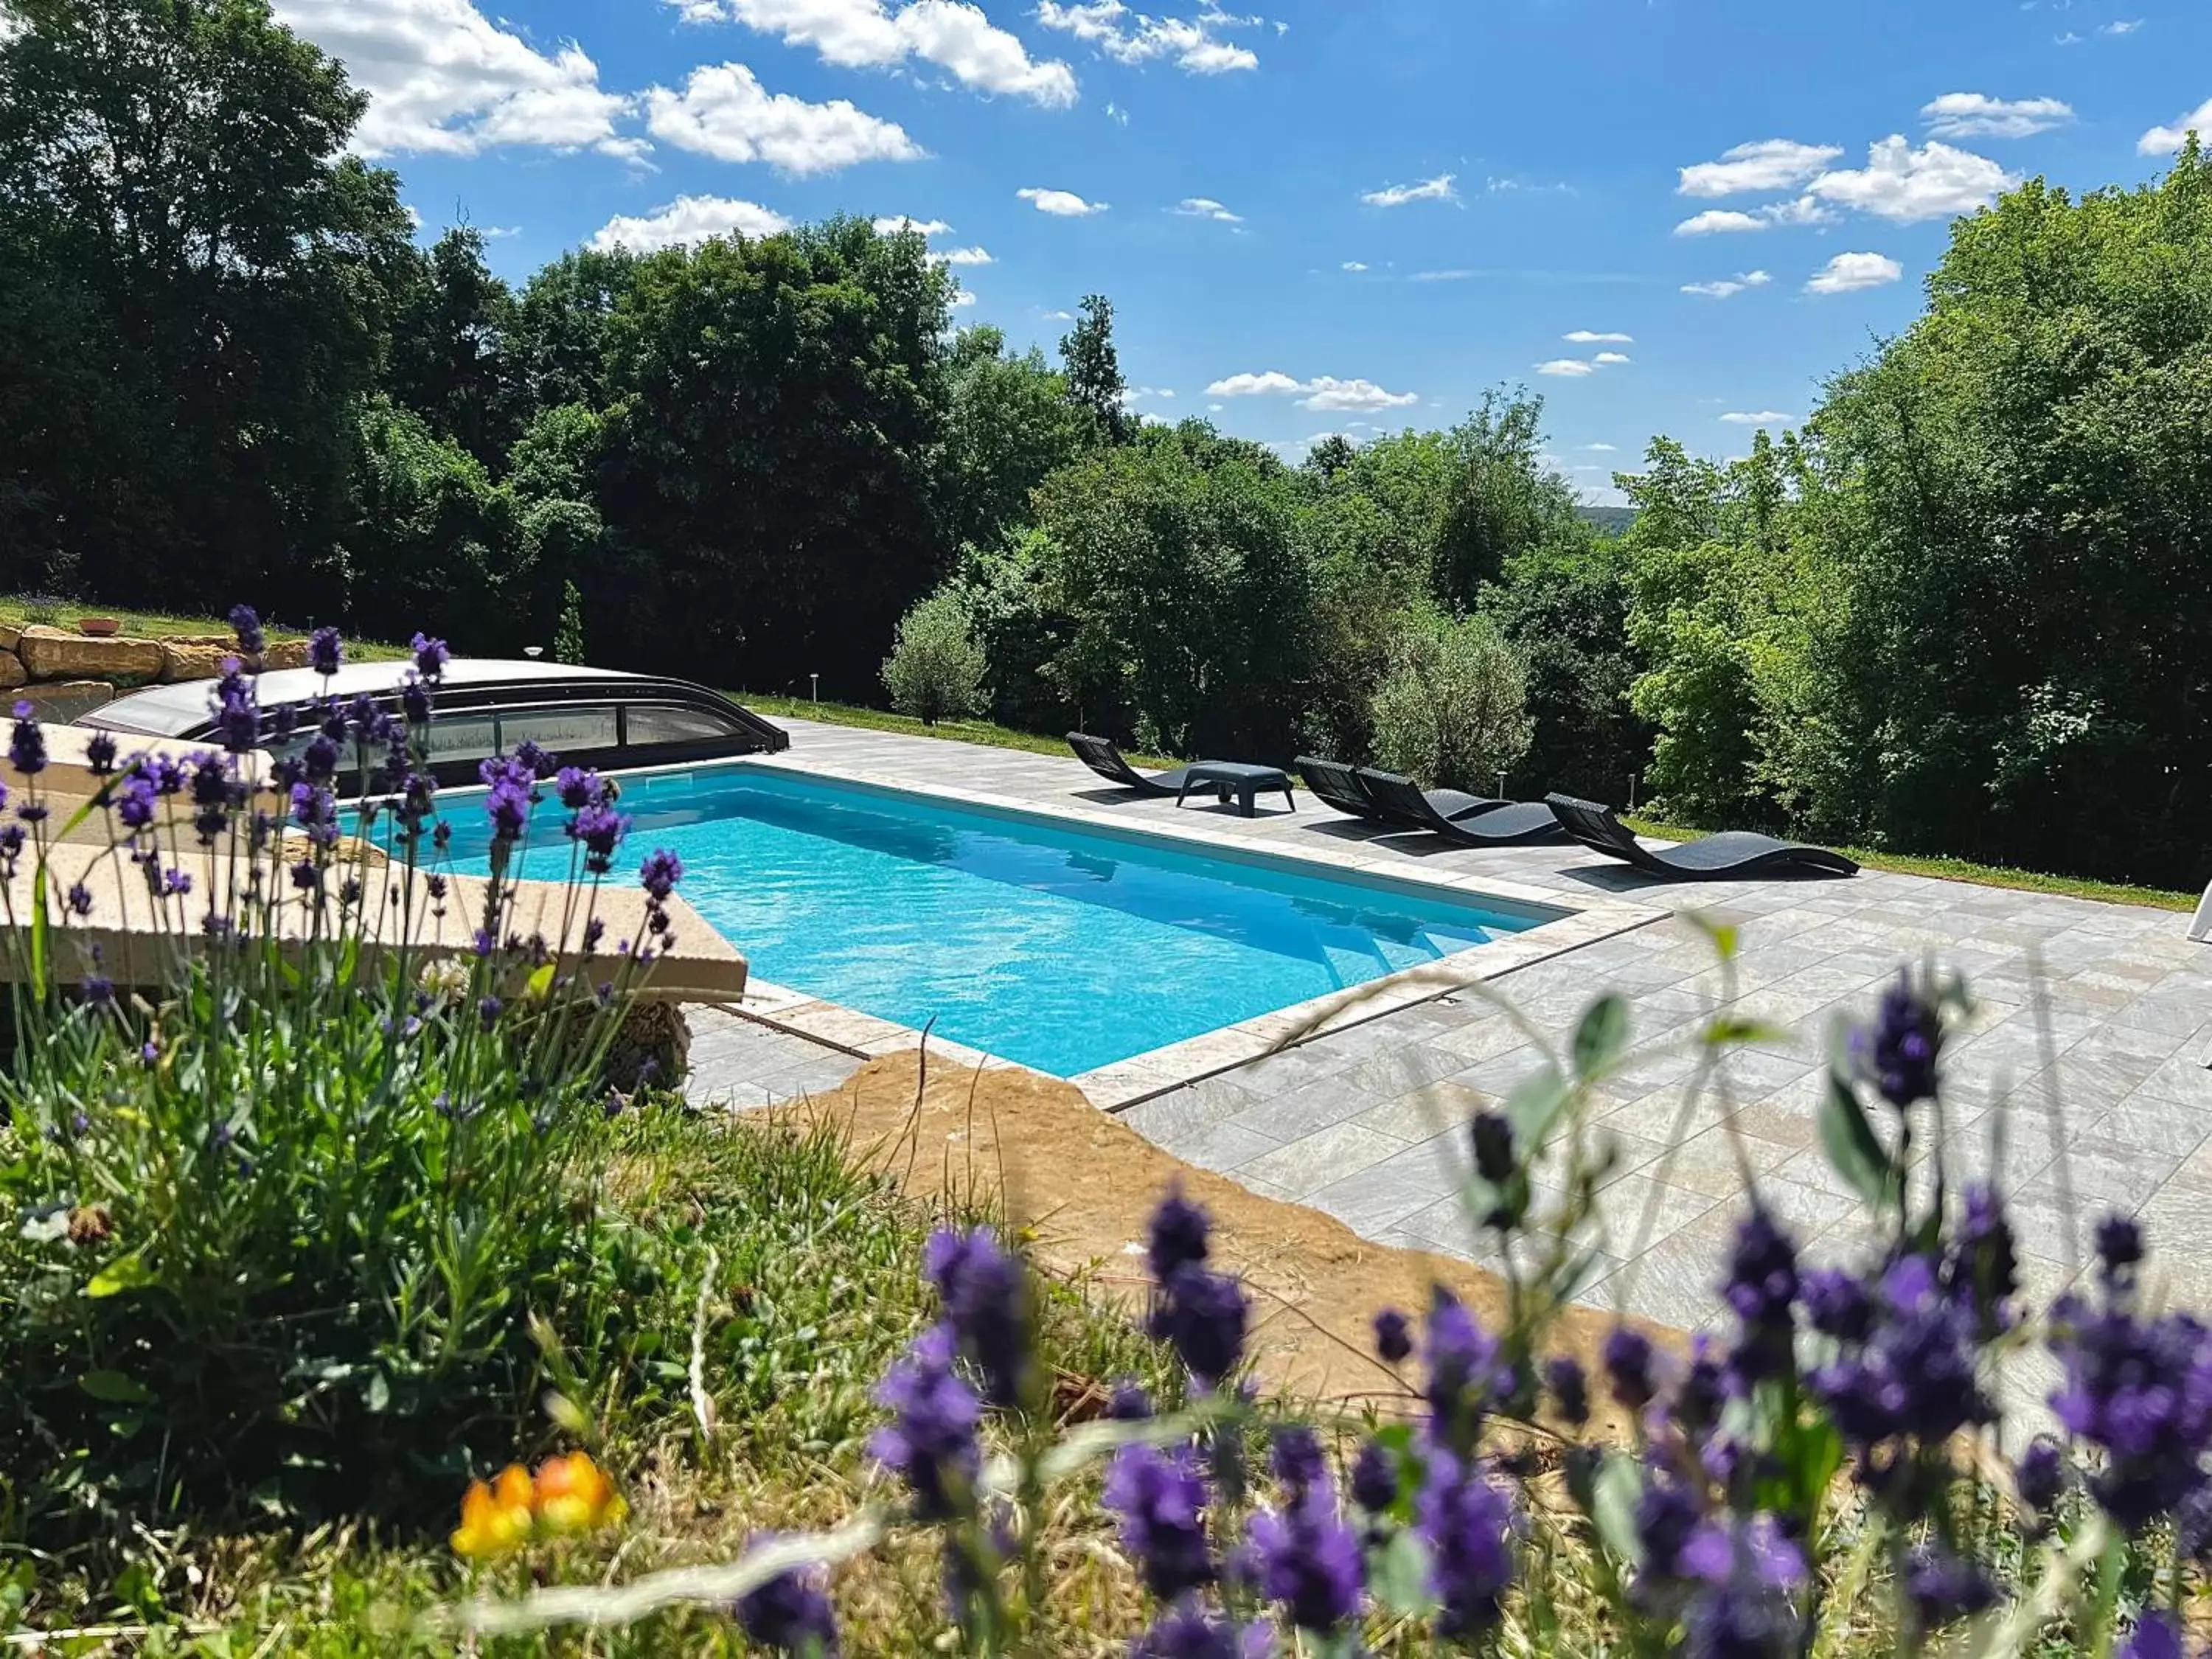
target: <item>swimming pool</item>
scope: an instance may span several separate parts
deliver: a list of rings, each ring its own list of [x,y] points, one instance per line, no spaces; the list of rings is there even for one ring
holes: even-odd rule
[[[1285,860],[1234,858],[1186,850],[1162,838],[1078,829],[741,763],[623,777],[621,805],[635,821],[621,869],[628,872],[654,845],[674,848],[685,866],[681,895],[748,957],[758,977],[1060,1076],[1070,1076],[1521,932],[1553,918],[1531,907],[1491,908],[1415,885],[1306,872]],[[559,880],[569,868],[557,803],[547,802],[522,856],[520,874]],[[457,872],[485,874],[489,840],[482,816],[448,801]]]

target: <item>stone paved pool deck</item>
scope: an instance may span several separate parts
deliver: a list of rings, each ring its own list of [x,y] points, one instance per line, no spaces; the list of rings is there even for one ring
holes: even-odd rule
[[[1487,981],[1543,1033],[1561,1042],[1583,1006],[1608,988],[1627,996],[1638,1059],[1602,1085],[1596,1123],[1620,1155],[1600,1204],[1604,1259],[1582,1300],[1693,1330],[1717,1317],[1717,1267],[1745,1196],[1737,1147],[1768,1202],[1820,1255],[1841,1255],[1864,1239],[1863,1222],[1819,1148],[1815,1119],[1826,1029],[1840,1015],[1863,1015],[1900,965],[1931,957],[1968,975],[1978,1007],[1968,1032],[1947,1051],[1950,1143],[1978,1170],[1994,1154],[2011,1194],[2027,1288],[2046,1296],[2072,1276],[2094,1218],[2115,1207],[2141,1217],[2174,1300],[2212,1306],[2212,947],[2186,940],[2187,917],[2170,912],[1867,870],[1852,879],[1661,884],[1577,846],[1460,850],[1425,835],[1376,835],[1300,794],[1298,808],[1244,819],[1223,808],[1132,799],[1072,760],[792,720],[793,748],[769,764],[864,783],[1144,827],[1420,879],[1464,878],[1607,914],[1607,926],[1566,925],[1567,949],[1534,952]],[[1370,1239],[1493,1261],[1457,1206],[1467,1115],[1544,1064],[1541,1049],[1485,994],[1428,985],[1411,1004],[1311,1036],[1273,1054],[1118,1105],[1123,1121],[1181,1159],[1227,1174],[1254,1191],[1325,1210]],[[721,1012],[695,1020],[693,1095],[746,1106],[830,1086],[868,1043],[832,1045]],[[1722,994],[1714,949],[1692,912],[1736,930],[1735,1012],[1790,1032],[1733,1054],[1694,1099],[1686,1087],[1698,1064],[1686,1045]]]

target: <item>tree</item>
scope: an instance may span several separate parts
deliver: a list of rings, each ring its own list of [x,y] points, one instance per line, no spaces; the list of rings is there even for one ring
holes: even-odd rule
[[[1480,611],[1520,654],[1526,666],[1528,708],[1534,729],[1522,772],[1541,787],[1602,800],[1625,798],[1630,777],[1644,770],[1654,734],[1631,707],[1630,692],[1644,664],[1627,637],[1633,590],[1629,553],[1615,544],[1573,548],[1541,547],[1509,558],[1499,581],[1485,590]]]
[[[1113,316],[1112,304],[1105,296],[1093,294],[1081,301],[1077,323],[1060,343],[1068,401],[1080,410],[1086,411],[1097,434],[1109,441],[1121,441],[1127,436],[1132,427],[1125,404],[1126,383],[1121,373],[1112,333]]]
[[[1000,331],[986,326],[965,330],[955,343],[950,366],[947,422],[939,467],[939,489],[945,533],[951,546],[991,548],[1029,517],[1030,492],[1051,472],[1076,458],[1086,442],[1088,422],[1067,396],[1066,383],[1034,349],[1021,357],[1006,353]]]
[[[842,219],[763,239],[719,240],[659,252],[635,264],[606,326],[609,391],[594,474],[611,556],[580,580],[599,648],[611,661],[644,661],[726,684],[788,685],[817,671],[831,695],[866,696],[899,616],[945,575],[950,562],[932,514],[930,462],[945,429],[944,343],[951,281],[911,237],[878,237],[864,220]]]
[[[329,601],[319,589],[347,499],[359,396],[373,383],[392,284],[412,254],[393,177],[343,155],[365,104],[333,60],[272,22],[264,0],[9,0],[15,30],[0,40],[0,254],[10,299],[0,307],[0,448],[15,529],[33,548],[59,546],[99,572],[104,598],[134,604],[252,590],[305,611]]]
[[[516,305],[506,284],[490,272],[484,260],[482,234],[465,225],[449,230],[434,246],[400,293],[394,324],[388,380],[393,397],[423,416],[435,433],[459,443],[488,466],[501,466],[520,424],[520,391],[511,346]]]
[[[1475,605],[1485,585],[1499,580],[1510,559],[1538,547],[1586,544],[1590,538],[1570,485],[1542,460],[1541,399],[1494,392],[1446,437],[1445,470],[1432,532],[1431,585],[1439,602],[1462,609]]]
[[[1392,668],[1373,698],[1371,716],[1377,756],[1385,767],[1406,774],[1429,787],[1452,787],[1485,793],[1526,754],[1532,731],[1525,704],[1525,671],[1521,659],[1486,618],[1455,618],[1424,610],[1404,616],[1391,653]]]
[[[983,707],[988,663],[975,638],[971,622],[957,593],[941,590],[918,603],[900,622],[893,650],[882,666],[881,678],[895,708],[932,726],[943,719],[971,717]]]

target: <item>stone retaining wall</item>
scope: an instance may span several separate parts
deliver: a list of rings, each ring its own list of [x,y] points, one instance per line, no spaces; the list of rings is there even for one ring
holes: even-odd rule
[[[63,724],[113,699],[120,691],[149,684],[216,678],[226,658],[240,656],[235,639],[226,634],[143,638],[128,636],[95,637],[58,627],[0,623],[0,691],[10,701],[29,701],[41,719]],[[301,668],[307,665],[304,640],[272,641],[259,659],[242,659],[249,669]]]

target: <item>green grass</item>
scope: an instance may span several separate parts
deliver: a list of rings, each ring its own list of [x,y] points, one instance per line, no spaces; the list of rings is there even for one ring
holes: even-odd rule
[[[1980,864],[1961,859],[1917,856],[1869,848],[1838,848],[1869,868],[1985,885],[2185,912],[2193,910],[2199,900],[2196,894]],[[732,694],[764,715],[817,720],[830,724],[979,744],[1065,758],[1070,751],[1061,738],[1023,732],[987,721],[946,722],[931,727],[907,716],[853,705],[738,692]],[[1692,841],[1712,832],[1632,815],[1626,819],[1641,833],[1678,841]],[[1131,763],[1142,768],[1165,769],[1179,763],[1173,759],[1131,754]]]
[[[181,615],[103,606],[94,604],[53,601],[57,615],[51,624],[74,632],[81,617],[112,617],[122,622],[125,636],[141,638],[227,635],[231,631],[227,619],[215,617]],[[24,626],[38,602],[30,595],[0,595],[0,625]],[[358,659],[392,659],[407,654],[403,647],[348,639],[348,652]],[[279,640],[300,637],[303,630],[272,626],[268,631]]]

